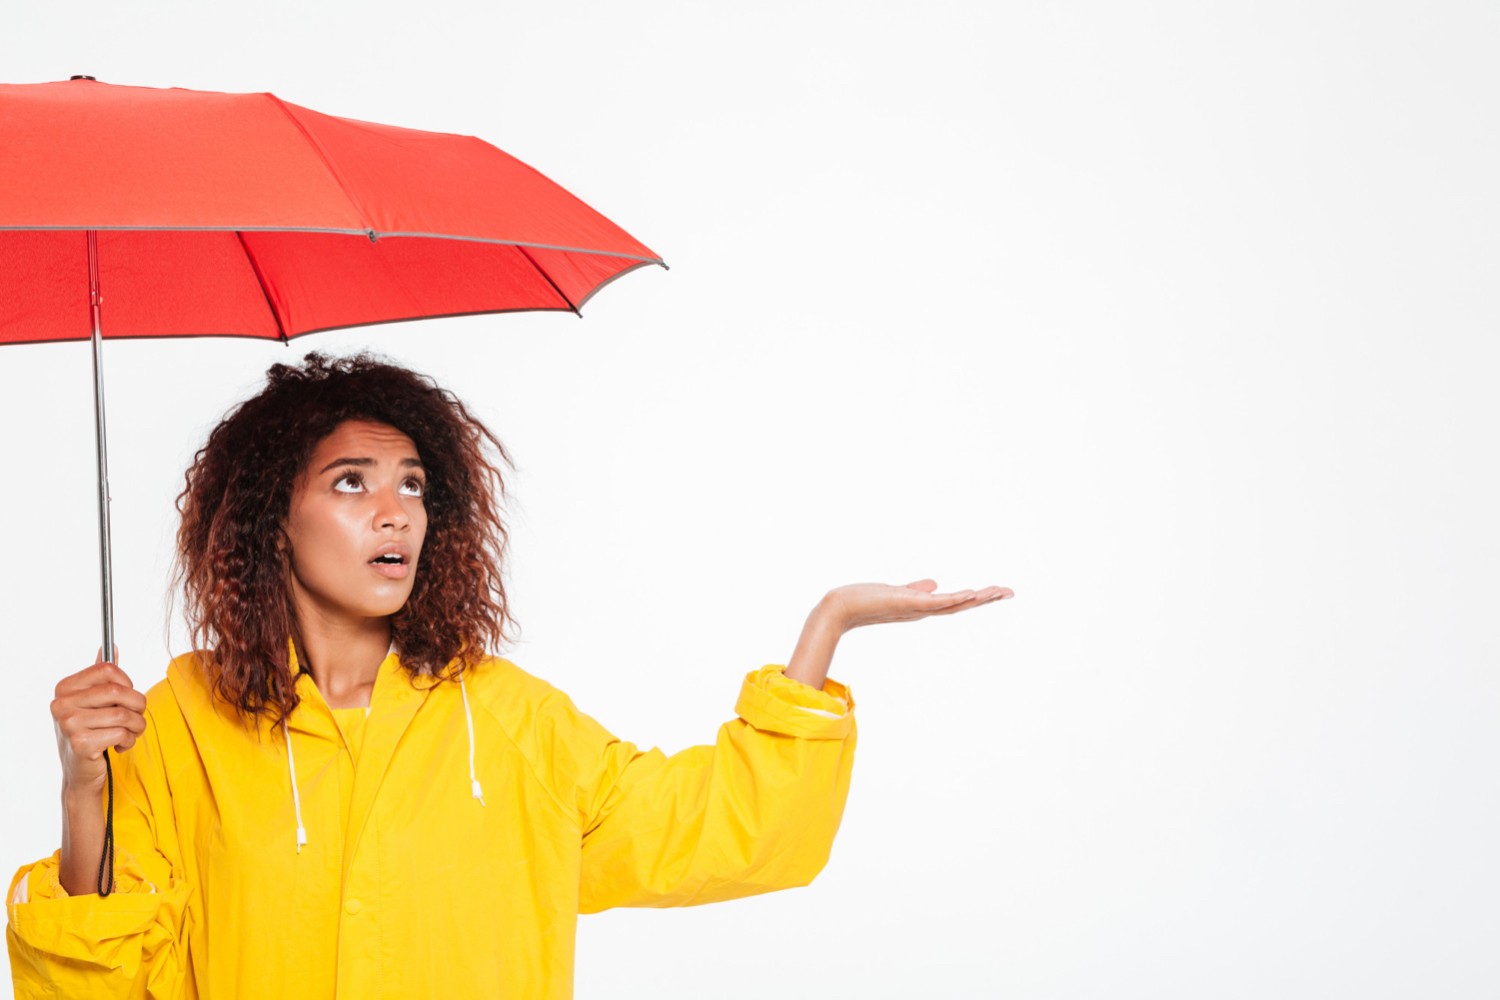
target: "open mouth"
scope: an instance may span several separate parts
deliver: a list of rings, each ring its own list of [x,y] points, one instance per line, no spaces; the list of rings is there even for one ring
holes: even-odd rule
[[[369,565],[381,576],[394,580],[406,579],[412,571],[409,560],[398,552],[392,552],[380,555],[370,560]]]

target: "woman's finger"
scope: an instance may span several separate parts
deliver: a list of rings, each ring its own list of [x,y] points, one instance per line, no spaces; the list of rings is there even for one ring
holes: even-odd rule
[[[971,598],[958,603],[944,607],[935,609],[927,613],[924,617],[953,614],[974,607],[978,606],[978,602]]]
[[[94,709],[120,706],[138,713],[144,712],[147,702],[144,693],[117,682],[107,682],[91,686],[75,693],[65,699],[67,705],[75,709]]]
[[[850,584],[830,591],[831,605],[837,608],[845,630],[878,623],[915,620],[934,614],[946,614],[1013,596],[1011,589],[993,585],[978,589],[969,588],[950,592],[936,592],[936,581],[925,577],[903,587],[877,583]]]
[[[132,733],[139,734],[145,731],[145,717],[141,714],[122,707],[103,708],[76,711],[66,715],[58,720],[58,727],[65,735],[73,736],[92,731],[111,731],[122,728]]]
[[[930,611],[930,615],[948,614],[989,603],[1013,597],[1014,593],[1010,588],[992,587],[977,591],[964,591],[954,595],[960,599],[939,606]]]
[[[965,590],[943,594],[934,594],[930,596],[941,606],[945,606],[968,600],[974,597],[978,592],[972,589]]]
[[[932,600],[946,600],[966,596],[973,593],[972,589],[948,592],[939,592],[935,591],[923,593],[917,596]]]
[[[132,686],[128,675],[116,665],[105,663],[96,663],[76,673],[65,677],[56,685],[55,692],[56,697],[63,697],[102,683],[115,683],[127,686]]]
[[[77,734],[70,738],[69,744],[76,758],[83,760],[98,760],[104,751],[113,746],[120,746],[127,740],[134,741],[134,735],[124,726],[105,729],[93,729]]]

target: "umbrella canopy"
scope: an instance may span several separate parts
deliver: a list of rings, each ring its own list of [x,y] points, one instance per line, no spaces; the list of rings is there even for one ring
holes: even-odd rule
[[[105,338],[223,335],[282,339],[331,328],[435,316],[525,310],[578,310],[602,285],[643,264],[665,264],[650,249],[542,174],[478,138],[370,123],[314,112],[266,93],[238,94],[112,85],[85,78],[42,84],[0,84],[0,344],[90,338],[86,231],[97,231],[98,278]]]

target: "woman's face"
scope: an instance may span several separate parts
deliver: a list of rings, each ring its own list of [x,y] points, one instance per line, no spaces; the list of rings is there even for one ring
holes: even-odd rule
[[[331,623],[391,616],[405,604],[412,590],[428,520],[423,498],[427,478],[413,440],[392,426],[368,420],[348,420],[339,426],[315,446],[310,460],[295,483],[283,531],[290,548],[291,584],[298,619],[306,624],[311,614]]]

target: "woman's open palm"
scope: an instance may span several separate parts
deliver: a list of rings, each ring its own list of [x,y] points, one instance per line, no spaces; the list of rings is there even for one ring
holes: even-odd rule
[[[934,615],[949,614],[1014,596],[1012,589],[996,586],[937,594],[935,580],[924,579],[902,586],[874,583],[861,583],[842,586],[829,592],[828,599],[837,610],[845,630],[874,623],[915,620]]]

